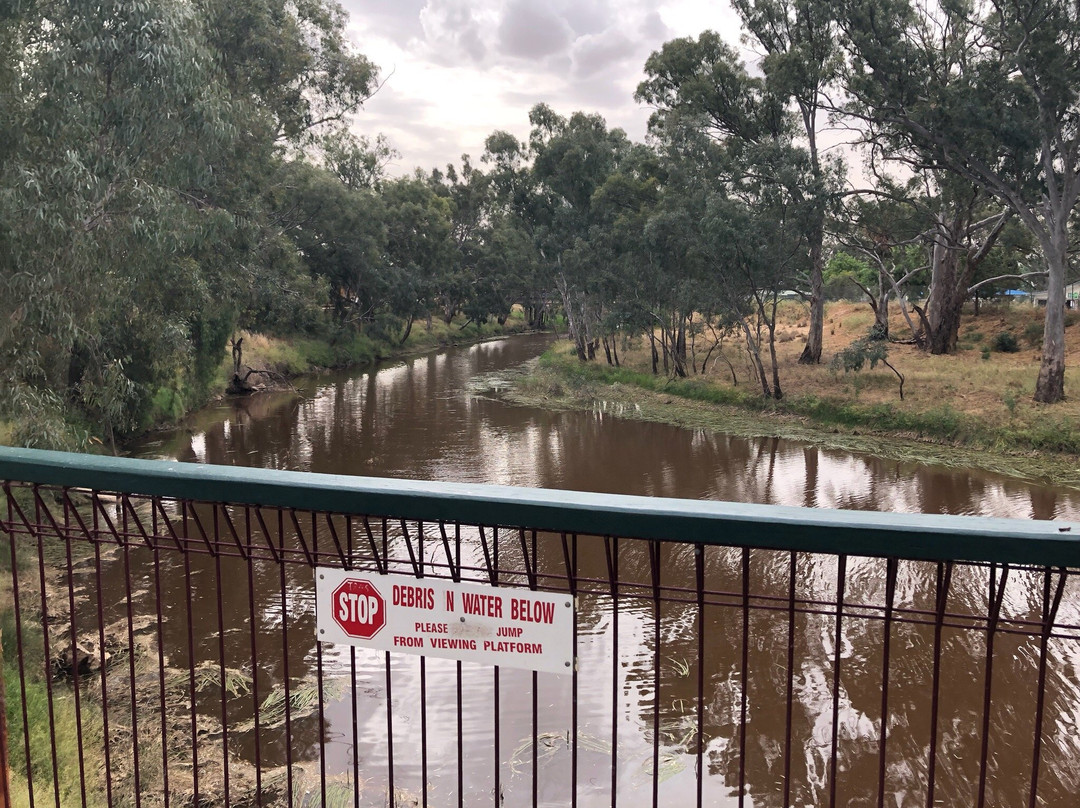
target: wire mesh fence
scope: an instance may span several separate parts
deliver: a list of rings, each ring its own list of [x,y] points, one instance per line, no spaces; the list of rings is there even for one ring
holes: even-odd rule
[[[757,545],[753,523],[739,533],[721,519],[710,542],[687,538],[672,518],[668,538],[634,536],[632,519],[612,517],[612,533],[552,529],[552,525],[414,518],[409,512],[365,513],[362,500],[338,511],[232,501],[235,489],[221,489],[221,501],[116,490],[104,487],[4,482],[2,561],[10,606],[3,621],[11,771],[16,805],[554,805],[955,806],[1071,804],[1080,786],[1080,594],[1074,567],[999,560],[919,559],[896,553],[824,553]],[[566,594],[575,601],[574,670],[556,675],[318,642],[314,578],[318,568],[350,569],[406,581],[422,577]]]

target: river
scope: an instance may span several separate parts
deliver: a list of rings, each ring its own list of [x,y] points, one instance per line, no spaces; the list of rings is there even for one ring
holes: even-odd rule
[[[220,402],[193,416],[182,429],[146,440],[134,449],[136,456],[277,469],[834,508],[1078,520],[1080,493],[977,471],[898,462],[771,438],[749,439],[627,419],[601,401],[592,411],[555,412],[506,404],[496,394],[501,380],[551,345],[550,336],[530,334],[422,356],[367,371],[324,374],[299,381],[296,393],[276,393]],[[260,566],[253,596],[205,559],[192,559],[193,572],[160,581],[165,613],[183,618],[186,597],[193,596],[192,620],[176,619],[165,631],[174,664],[184,665],[190,623],[199,660],[218,658],[217,609],[224,588],[224,638],[230,665],[255,670],[264,694],[285,676],[272,655],[252,654],[245,639],[253,619],[263,648],[281,642],[282,615],[289,614],[290,677],[300,681],[321,660],[327,680],[341,685],[327,705],[325,726],[311,717],[293,722],[291,743],[299,760],[312,759],[323,737],[329,774],[349,780],[357,754],[368,779],[363,804],[383,804],[387,755],[383,655],[328,646],[316,650],[311,576],[279,581],[276,569]],[[630,806],[648,800],[652,743],[652,609],[631,604],[619,616],[617,646],[610,617],[597,601],[579,612],[581,670],[607,670],[599,685],[583,676],[579,696],[579,805],[609,804],[611,755],[619,756],[619,799]],[[457,712],[462,709],[466,805],[492,802],[492,671],[465,664],[463,696],[458,696],[455,664],[429,659],[421,675],[417,658],[401,656],[394,667],[395,785],[419,794],[421,771],[417,707],[418,677],[426,677],[425,727],[430,804],[457,804]],[[834,648],[826,617],[800,616],[800,669],[797,674],[795,796],[801,806],[822,799],[832,702],[830,665]],[[928,653],[933,631],[910,625],[896,630],[893,647],[906,648],[893,672],[897,723],[890,729],[889,798],[899,808],[925,804],[918,785],[925,766]],[[706,804],[733,805],[741,623],[732,623],[730,610],[707,617]],[[664,607],[663,803],[680,805],[692,801],[695,740],[687,722],[693,700],[694,611],[680,606]],[[939,805],[971,805],[972,764],[979,740],[969,730],[982,706],[970,683],[981,682],[982,634],[947,631]],[[840,713],[842,738],[865,741],[865,753],[841,762],[848,805],[868,804],[877,776],[873,703],[880,698],[880,630],[849,625],[842,656],[848,677]],[[997,699],[990,804],[1020,804],[1029,770],[1031,687],[1023,684],[1033,644],[1015,637],[999,643],[1007,662],[995,668]],[[1051,671],[1054,720],[1044,753],[1045,790],[1050,796],[1076,794],[1080,742],[1074,729],[1080,717],[1077,651],[1062,645],[1067,664]],[[777,805],[777,739],[783,737],[783,676],[772,672],[751,681],[749,805]],[[511,695],[531,692],[531,674],[506,671],[501,675],[501,800],[504,805],[530,805],[531,700]],[[565,705],[570,677],[540,677],[542,768],[566,767],[568,714],[545,705]],[[762,613],[754,615],[752,662],[767,670],[786,641],[787,619]],[[882,561],[852,559],[848,585],[853,596],[880,597]],[[786,598],[786,563],[779,556],[755,562],[755,588]],[[909,606],[933,598],[932,567],[912,564],[900,576]],[[827,591],[835,575],[835,559],[807,556],[799,561],[802,585]],[[737,591],[739,560],[716,554],[711,585]],[[279,728],[264,732],[260,752],[264,766],[283,763],[286,740]],[[567,778],[548,777],[538,793],[540,805],[568,804]],[[978,580],[954,584],[959,610],[985,608]],[[675,551],[664,570],[669,583],[693,576]],[[1039,580],[1017,574],[1009,594],[1022,599],[1039,588]],[[254,760],[254,738],[235,733],[233,750]],[[105,588],[125,596],[116,563],[105,574]],[[602,577],[602,552],[585,550],[581,562]],[[622,661],[613,704],[610,675],[612,656]],[[159,584],[146,571],[136,585],[154,591]],[[609,735],[613,719],[619,730],[614,748]],[[1062,611],[1076,612],[1071,592]],[[627,546],[628,566],[638,550]]]

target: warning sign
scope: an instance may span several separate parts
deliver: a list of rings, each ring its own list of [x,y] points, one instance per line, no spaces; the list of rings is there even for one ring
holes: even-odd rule
[[[317,627],[319,640],[378,649],[554,673],[567,673],[573,670],[573,631],[576,610],[570,595],[425,579],[328,569],[316,569]]]

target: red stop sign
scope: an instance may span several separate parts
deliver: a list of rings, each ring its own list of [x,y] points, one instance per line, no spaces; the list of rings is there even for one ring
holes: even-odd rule
[[[369,581],[361,579],[347,579],[334,590],[331,596],[331,610],[334,620],[349,637],[371,639],[385,626],[385,601],[378,591]]]

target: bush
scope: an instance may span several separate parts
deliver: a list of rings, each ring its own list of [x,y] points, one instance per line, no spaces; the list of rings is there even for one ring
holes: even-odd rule
[[[1020,347],[1016,338],[1009,332],[1000,332],[993,340],[991,346],[994,351],[1005,353],[1015,353],[1020,351]]]
[[[1029,343],[1029,345],[1036,348],[1041,346],[1044,333],[1044,325],[1038,322],[1031,322],[1025,328],[1023,334],[1024,339]]]

